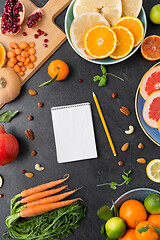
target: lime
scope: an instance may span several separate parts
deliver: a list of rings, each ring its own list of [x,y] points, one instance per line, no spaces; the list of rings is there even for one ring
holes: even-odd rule
[[[106,224],[105,227],[107,236],[112,239],[117,239],[123,236],[126,230],[126,225],[123,219],[119,217],[114,217],[110,219],[109,219]]]
[[[149,195],[145,198],[144,205],[147,211],[151,214],[160,214],[160,194],[151,194]]]
[[[100,208],[97,212],[98,217],[102,219],[107,221],[111,218],[113,217],[113,213],[112,212],[108,206],[104,206]]]
[[[0,189],[2,187],[3,183],[3,179],[0,175]]]
[[[160,24],[160,4],[156,4],[158,5],[154,5],[151,9],[150,14],[149,16],[151,21],[156,24]]]

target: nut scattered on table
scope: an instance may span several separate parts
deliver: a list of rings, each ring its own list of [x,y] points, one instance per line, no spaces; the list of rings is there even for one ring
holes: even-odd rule
[[[44,167],[43,167],[39,164],[38,163],[35,165],[35,169],[38,171],[43,171],[44,169]]]
[[[31,95],[36,95],[37,93],[35,90],[31,89],[27,92]]]
[[[29,129],[25,131],[26,136],[29,140],[33,141],[34,139],[34,134],[32,130],[30,129]]]
[[[31,153],[31,156],[35,156],[37,153],[34,149]]]
[[[121,148],[121,149],[124,153],[125,150],[126,152],[129,146],[129,143],[125,143]]]
[[[134,127],[131,125],[130,125],[128,130],[127,130],[124,132],[128,135],[133,133],[134,131]]]
[[[43,103],[42,102],[38,102],[38,107],[41,107],[39,108],[43,107]]]
[[[146,163],[146,160],[143,158],[139,158],[138,157],[137,162],[142,164]]]
[[[119,161],[118,164],[120,166],[124,165],[124,162],[123,161]]]
[[[29,121],[32,121],[34,118],[31,114],[28,118]]]
[[[120,109],[120,110],[123,114],[127,116],[130,115],[130,110],[127,108],[122,106]]]
[[[143,143],[139,143],[138,146],[139,149],[143,149],[144,147]]]
[[[27,173],[29,172],[25,173],[25,176],[29,178],[31,178],[35,175],[32,173]]]
[[[115,99],[119,96],[118,95],[117,93],[112,93],[112,98]]]

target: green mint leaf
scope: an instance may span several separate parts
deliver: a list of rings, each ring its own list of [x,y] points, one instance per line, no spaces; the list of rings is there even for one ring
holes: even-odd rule
[[[112,203],[114,207],[114,215],[115,217],[119,217],[118,209],[117,208],[113,200],[112,199]]]
[[[149,227],[148,223],[145,227],[141,227],[141,228],[136,231],[140,233],[140,234],[149,230]]]
[[[106,206],[104,206],[100,208],[97,212],[97,216],[102,219],[106,221],[107,221],[114,216],[113,215],[113,214],[111,210],[110,211],[110,207]]]
[[[104,237],[108,237],[107,236],[105,229],[105,225],[104,223],[101,227],[101,233]]]
[[[94,76],[93,80],[94,82],[102,80],[101,79],[101,77],[97,75],[98,76]]]
[[[128,173],[128,175],[133,171],[129,170]]]
[[[125,181],[129,178],[123,174],[122,177]]]
[[[112,182],[110,186],[110,188],[114,190],[117,189],[117,185],[116,187],[117,183],[116,182]]]
[[[100,81],[98,85],[99,86],[101,87],[105,85],[107,80],[107,77],[106,76],[102,76]]]
[[[104,76],[105,72],[106,74],[106,69],[102,64],[101,66],[101,70]]]
[[[4,113],[0,114],[0,122],[4,122],[8,123],[11,122],[11,121],[13,118],[19,111],[5,111],[7,112],[2,112]]]
[[[38,87],[42,87],[52,85],[53,83],[53,81],[54,83],[58,76],[58,73],[54,78],[46,82],[45,82],[38,86]]]
[[[127,186],[129,184],[132,179],[133,178],[128,178],[125,183]]]
[[[159,235],[160,235],[160,229],[152,225],[152,226]]]

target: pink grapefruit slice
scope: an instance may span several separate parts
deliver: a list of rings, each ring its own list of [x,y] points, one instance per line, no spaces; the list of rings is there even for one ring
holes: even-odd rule
[[[158,128],[158,122],[160,118],[160,91],[156,91],[152,93],[146,101],[143,108],[143,117],[145,121],[150,127],[154,128]]]
[[[145,73],[145,74],[142,79],[140,83],[140,92],[142,96],[145,100],[148,99],[149,96],[155,91],[156,91],[160,90],[160,66],[155,66],[157,67],[154,67]]]

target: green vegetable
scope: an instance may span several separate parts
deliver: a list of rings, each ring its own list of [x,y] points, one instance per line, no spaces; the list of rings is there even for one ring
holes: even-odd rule
[[[0,177],[0,188],[1,188],[3,184],[3,179],[1,175]]]
[[[0,114],[0,122],[5,122],[9,123],[12,119],[19,111],[5,111],[7,112],[2,112],[4,113]]]
[[[3,234],[4,237],[8,235],[8,233],[11,238],[21,239],[34,240],[58,240],[72,235],[72,230],[78,229],[79,225],[79,221],[85,217],[86,212],[86,208],[82,205],[78,203],[75,204],[71,205],[51,211],[41,215],[27,219],[25,219],[19,218],[8,230],[8,232]]]
[[[58,76],[58,73],[54,78],[46,82],[45,82],[38,86],[38,87],[42,87],[52,85],[54,83]]]
[[[148,224],[144,227],[142,227],[136,231],[139,232],[141,235],[141,233],[146,232],[150,229],[149,224]],[[152,226],[156,232],[160,235],[160,229],[152,225]]]
[[[114,215],[115,217],[119,217],[119,213],[117,208],[113,200],[112,199],[112,203],[114,207]]]
[[[104,206],[100,208],[97,212],[98,217],[102,219],[107,221],[111,218],[113,217],[113,213],[112,212],[108,206]]]
[[[122,184],[118,184],[117,182],[106,183],[98,185],[96,186],[98,187],[108,185],[110,185],[110,188],[114,190],[118,188],[117,187],[121,186],[125,184],[128,185],[130,182],[132,178],[129,177],[129,175],[131,172],[131,171],[130,169],[128,173],[125,171],[122,172],[125,174],[122,174],[122,178],[124,179],[124,182],[120,183]]]
[[[101,66],[101,70],[103,75],[102,76],[96,75],[98,76],[94,76],[93,81],[95,82],[99,81],[99,82],[98,86],[102,87],[103,86],[106,84],[107,79],[107,75],[110,75],[115,77],[123,81],[125,80],[111,73],[107,73],[106,70],[106,69],[102,64]]]
[[[105,224],[104,223],[101,227],[101,233],[104,237],[108,237],[107,236],[105,228]]]

